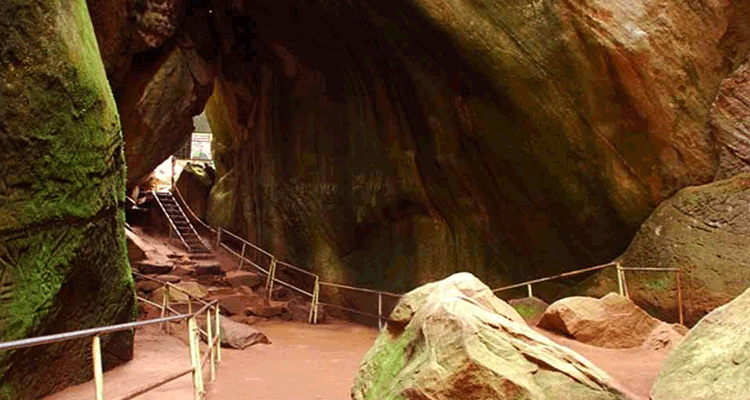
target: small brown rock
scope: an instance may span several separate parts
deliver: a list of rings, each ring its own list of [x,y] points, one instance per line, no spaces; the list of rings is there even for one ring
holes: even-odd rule
[[[148,275],[157,274],[166,274],[171,272],[173,268],[172,264],[167,264],[156,261],[145,260],[134,263],[135,268],[136,268],[142,273]]]
[[[264,282],[264,278],[258,274],[246,271],[229,271],[226,275],[226,282],[230,284],[233,288],[234,287],[246,286],[250,288],[254,288],[258,286]]]
[[[170,274],[165,274],[167,275],[161,275],[155,276],[155,280],[156,279],[163,282],[176,283],[181,282],[182,278],[178,276]]]

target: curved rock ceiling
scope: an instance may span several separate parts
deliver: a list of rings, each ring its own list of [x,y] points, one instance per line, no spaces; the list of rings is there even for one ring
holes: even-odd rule
[[[639,0],[624,2],[612,0],[424,0],[392,1],[88,0],[123,124],[130,187],[168,156],[191,131],[191,117],[206,107],[214,135],[219,180],[209,200],[209,219],[246,236],[296,264],[314,267],[327,278],[402,290],[459,270],[469,270],[491,285],[606,261],[621,253],[640,224],[660,202],[685,186],[704,183],[745,170],[750,152],[742,116],[747,114],[743,91],[747,57],[749,6],[738,2]]]

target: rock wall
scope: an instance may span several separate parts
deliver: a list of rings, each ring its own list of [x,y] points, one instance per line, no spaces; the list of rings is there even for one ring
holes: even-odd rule
[[[682,270],[681,283],[686,325],[691,326],[715,308],[728,302],[744,292],[750,285],[750,208],[750,174],[745,173],[706,185],[683,189],[673,197],[663,202],[643,224],[628,248],[619,259],[624,267],[647,268],[678,268]],[[625,277],[632,300],[658,318],[672,322],[678,321],[678,304],[675,273],[629,271]],[[582,283],[581,291],[589,295],[600,296],[617,287],[614,274],[611,270],[597,275]]]
[[[123,142],[116,106],[105,75],[91,21],[84,0],[10,0],[0,2],[0,103],[0,342],[131,321],[136,309],[123,226],[124,218],[125,163],[123,157]],[[91,378],[90,340],[77,340],[0,354],[0,400],[35,399],[65,387]],[[133,335],[129,331],[102,337],[105,369],[118,365],[132,358]]]
[[[194,130],[192,117],[201,113],[208,97],[212,94],[215,51],[213,43],[211,20],[203,1],[169,0],[117,1],[101,0],[87,0],[107,74],[116,99],[125,139],[125,154],[128,165],[127,187],[132,188],[148,175],[162,162],[177,151]]]
[[[682,187],[709,182],[722,170],[716,148],[745,132],[740,119],[722,121],[717,94],[730,95],[728,87],[747,58],[749,8],[742,3],[643,1],[626,2],[583,0],[491,2],[412,0],[395,7],[390,3],[359,0],[342,5],[325,2],[276,2],[271,5],[239,0],[216,7],[215,25],[221,40],[219,77],[206,111],[214,132],[218,179],[209,202],[209,218],[297,264],[312,267],[329,279],[402,291],[464,269],[493,285],[601,263],[619,255],[654,207]]]

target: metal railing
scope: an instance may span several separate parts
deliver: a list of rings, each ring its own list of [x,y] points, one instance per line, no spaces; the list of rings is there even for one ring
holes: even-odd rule
[[[162,203],[158,196],[156,191],[152,189],[151,193],[154,198],[167,219],[170,225],[170,233],[169,237],[171,241],[172,235],[173,230],[177,236],[188,251],[190,251],[190,247],[177,228],[168,212],[165,207]]]
[[[186,314],[179,314],[172,316],[164,316],[150,320],[113,325],[45,336],[0,343],[0,351],[8,351],[77,339],[92,337],[92,362],[96,400],[104,400],[104,378],[101,351],[101,336],[105,334],[129,330],[146,326],[188,320],[190,367],[163,378],[158,381],[139,388],[124,396],[118,398],[118,400],[129,400],[146,393],[175,380],[181,377],[192,373],[194,400],[203,400],[205,395],[203,375],[203,369],[209,361],[210,380],[214,381],[216,377],[216,364],[221,361],[220,336],[220,314],[217,300],[203,305],[199,310]],[[205,355],[201,358],[199,342],[199,329],[196,317],[206,313],[206,334],[208,345]],[[212,318],[215,319],[216,335],[212,326]],[[139,300],[158,306],[154,303],[144,299]]]
[[[399,298],[404,294],[400,294],[321,281],[319,275],[287,263],[278,261],[274,255],[254,244],[235,234],[220,227],[214,228],[200,220],[188,206],[176,185],[173,190],[175,191],[194,219],[216,235],[216,248],[223,248],[239,259],[239,269],[243,267],[244,263],[248,263],[267,276],[265,288],[269,301],[271,297],[274,281],[311,298],[311,306],[309,318],[309,323],[317,324],[318,305],[322,305],[371,317],[378,319],[379,328],[382,329],[384,320],[383,311],[383,296]],[[526,286],[528,297],[533,297],[532,285],[539,283],[605,269],[615,266],[617,277],[619,294],[630,299],[625,276],[625,271],[648,271],[675,272],[680,325],[684,323],[684,315],[681,282],[681,270],[674,268],[623,268],[619,261],[613,261],[608,263],[563,273],[553,276],[541,278],[502,287],[492,290],[493,293]],[[374,294],[378,295],[378,314],[376,315],[359,310],[329,303],[321,302],[319,298],[321,286],[325,286]],[[314,278],[315,280],[312,292],[305,291],[275,277],[277,265],[285,266]],[[269,259],[269,268],[265,269],[257,263],[245,257],[248,247]],[[222,242],[222,234],[227,235],[242,243],[240,254]]]
[[[578,270],[563,273],[553,276],[541,278],[502,287],[492,290],[493,293],[523,287],[527,287],[527,297],[533,297],[532,285],[557,279],[581,274],[605,269],[606,268],[615,267],[618,286],[618,293],[623,296],[630,299],[630,295],[628,291],[625,271],[641,271],[664,272],[676,272],[676,287],[678,303],[679,323],[684,324],[684,317],[681,282],[681,270],[677,268],[658,268],[624,267],[617,261],[613,261],[608,263]]]

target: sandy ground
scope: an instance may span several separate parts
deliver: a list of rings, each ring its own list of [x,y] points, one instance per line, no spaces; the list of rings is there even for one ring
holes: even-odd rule
[[[570,339],[539,328],[533,328],[555,342],[575,351],[609,374],[616,382],[615,387],[636,400],[648,400],[650,389],[656,379],[662,363],[669,352],[664,350],[656,351],[643,347],[624,349],[610,349],[593,346]]]
[[[206,374],[207,399],[220,400],[249,399],[264,400],[345,400],[350,398],[349,391],[360,360],[371,346],[377,334],[377,330],[341,321],[314,326],[304,323],[268,321],[254,325],[268,336],[272,344],[254,346],[244,350],[223,349],[223,360],[218,369],[216,382],[209,382]],[[187,347],[182,339],[155,332],[155,327],[136,334],[135,360],[125,365],[105,373],[105,398],[116,398],[189,366]],[[624,349],[606,349],[588,345],[545,331],[536,329],[554,341],[576,351],[608,373],[617,381],[617,387],[635,400],[647,400],[649,391],[666,354],[642,348]],[[137,398],[147,400],[192,398],[192,384],[190,376],[186,376]],[[90,400],[93,396],[94,390],[92,381],[49,396],[44,400]]]
[[[105,373],[104,380],[105,398],[110,399],[119,398],[162,378],[190,367],[190,360],[187,346],[180,339],[164,334],[156,334],[156,328],[149,327],[138,331],[136,335],[134,354],[134,360],[126,364]],[[157,389],[138,397],[143,400],[184,399],[192,399],[192,379],[189,375],[180,378]],[[94,385],[92,381],[68,388],[53,395],[44,398],[44,400],[92,400],[95,392]]]
[[[377,334],[377,330],[343,322],[314,326],[303,323],[269,321],[254,325],[268,336],[273,343],[269,345],[258,345],[242,350],[222,349],[223,360],[217,369],[217,382],[209,382],[206,374],[207,399],[224,400],[244,399],[265,400],[316,400],[345,400],[350,398],[349,391],[360,360],[371,346]],[[134,360],[105,374],[105,398],[117,398],[149,383],[189,367],[188,348],[180,338],[156,333],[154,329],[137,333]],[[192,382],[190,376],[186,376],[137,398],[146,400],[181,399],[192,399]],[[90,400],[94,393],[93,381],[66,389],[43,400]]]

